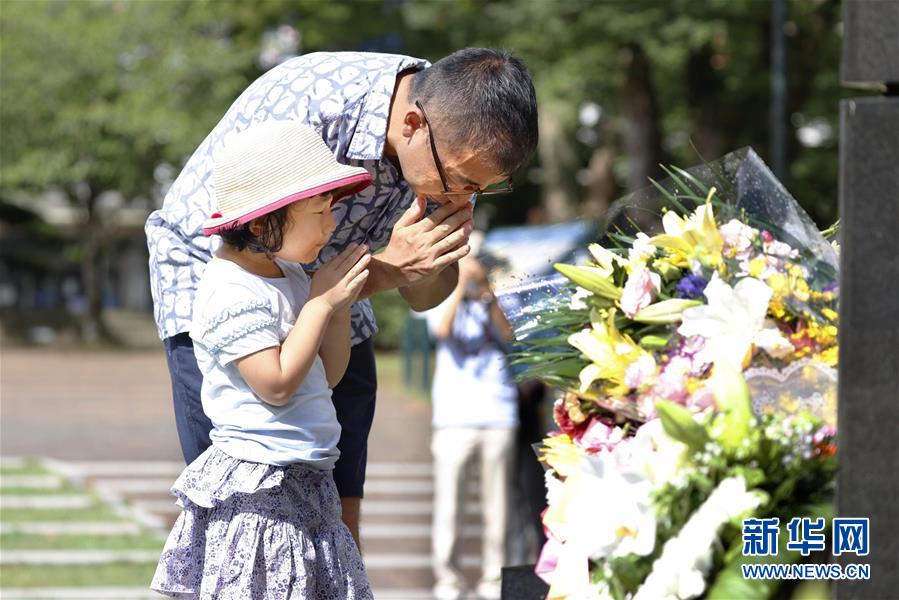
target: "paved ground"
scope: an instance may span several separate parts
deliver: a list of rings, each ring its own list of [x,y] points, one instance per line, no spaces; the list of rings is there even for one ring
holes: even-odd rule
[[[162,350],[118,353],[82,351],[61,352],[3,348],[0,357],[0,455],[42,457],[59,460],[57,467],[79,475],[96,491],[140,509],[165,527],[177,513],[166,490],[183,465],[174,426],[168,375]],[[429,453],[430,409],[426,402],[401,388],[395,361],[385,360],[386,371],[381,372],[381,388],[369,452],[369,482],[363,512],[363,545],[371,579],[380,599],[427,598],[432,581],[429,565],[432,484]],[[476,536],[480,527],[476,506],[473,502],[466,520],[469,535],[462,548],[464,563],[475,568],[479,563]],[[27,555],[22,560],[48,560],[47,556]]]
[[[54,351],[4,348],[0,351],[0,406],[3,412],[0,427],[0,454],[18,456],[45,456],[64,459],[89,460],[181,460],[171,401],[170,383],[165,357],[160,345],[160,351],[120,352]],[[375,422],[370,442],[370,453],[375,460],[429,461],[430,409],[427,403],[404,391],[394,368],[383,374]]]

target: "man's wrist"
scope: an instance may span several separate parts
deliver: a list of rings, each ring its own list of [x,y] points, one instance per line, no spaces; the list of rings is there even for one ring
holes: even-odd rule
[[[360,295],[360,299],[388,290],[403,287],[407,284],[403,276],[400,268],[386,261],[381,256],[373,256],[369,265],[369,276],[364,289],[364,295]]]

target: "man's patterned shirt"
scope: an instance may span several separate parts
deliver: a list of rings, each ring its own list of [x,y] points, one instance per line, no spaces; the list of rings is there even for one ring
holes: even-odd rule
[[[159,336],[164,339],[189,330],[195,290],[204,269],[221,238],[207,237],[202,234],[202,225],[216,209],[212,174],[214,158],[229,138],[255,122],[270,120],[297,120],[315,127],[340,163],[366,168],[373,177],[373,186],[334,205],[335,231],[316,262],[306,266],[312,271],[352,243],[365,243],[374,251],[385,246],[395,223],[414,199],[414,193],[389,160],[383,158],[390,104],[398,72],[429,66],[425,60],[399,55],[345,52],[339,53],[315,53],[291,59],[264,74],[246,89],[191,157],[166,195],[162,208],[149,215],[145,228],[148,241],[151,288]],[[367,339],[377,331],[370,303],[366,299],[352,306],[353,344]]]

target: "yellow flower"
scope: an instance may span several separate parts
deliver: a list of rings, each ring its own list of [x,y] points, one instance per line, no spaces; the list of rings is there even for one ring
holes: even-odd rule
[[[604,380],[617,385],[622,385],[627,367],[646,352],[628,336],[620,333],[614,325],[614,310],[609,311],[606,320],[595,308],[591,314],[592,328],[572,334],[568,339],[569,344],[582,352],[592,362],[580,372],[580,391],[585,393],[596,380]]]
[[[681,267],[687,266],[692,258],[697,258],[709,266],[716,266],[721,262],[723,243],[715,221],[711,199],[716,191],[713,187],[709,192],[705,203],[697,208],[692,215],[684,218],[672,211],[666,212],[662,220],[665,233],[650,238],[649,243],[668,251],[674,265]]]
[[[797,278],[794,283],[793,289],[793,293],[795,297],[801,301],[806,302],[808,301],[810,296],[808,283],[803,279]]]
[[[583,451],[573,443],[572,439],[566,434],[562,434],[556,436],[548,437],[543,440],[543,456],[540,458],[548,464],[562,477],[568,477],[576,468],[585,455]]]
[[[815,358],[825,364],[832,367],[836,367],[838,363],[838,346],[833,346],[823,351],[818,353]]]
[[[750,261],[748,271],[750,276],[757,278],[761,275],[767,265],[767,262],[766,258],[762,256],[758,256]]]

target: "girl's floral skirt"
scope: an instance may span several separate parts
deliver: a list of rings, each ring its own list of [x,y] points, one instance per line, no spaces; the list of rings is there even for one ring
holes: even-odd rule
[[[172,597],[223,600],[327,599],[332,600],[355,600],[372,598],[362,559],[349,531],[341,520],[340,502],[331,473],[300,464],[276,466],[244,461],[231,457],[213,446],[187,467],[171,489],[182,510],[166,543],[151,585],[153,590]]]

